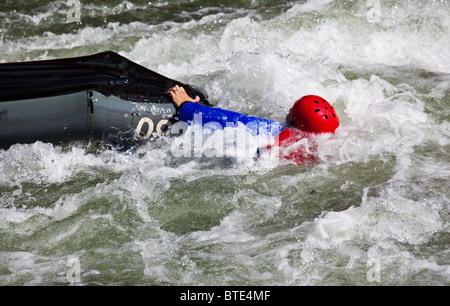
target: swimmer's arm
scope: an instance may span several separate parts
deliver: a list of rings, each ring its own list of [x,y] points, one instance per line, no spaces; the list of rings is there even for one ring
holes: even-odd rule
[[[210,107],[197,103],[201,99],[197,96],[195,100],[187,95],[183,88],[177,85],[169,90],[169,92],[174,100],[174,104],[178,109],[178,115],[180,120],[184,122],[192,122],[197,121],[200,125],[204,125],[210,122],[220,124],[222,128],[229,126],[234,126],[239,123],[240,123],[246,126],[255,134],[259,134],[260,132],[269,133],[275,135],[279,133],[284,127],[282,123],[262,118],[245,115],[237,112],[216,108]],[[198,115],[201,114],[197,120],[195,115]]]
[[[176,86],[168,90],[168,92],[172,97],[174,104],[175,105],[178,110],[184,102],[190,101],[193,102],[199,102],[201,97],[197,96],[193,100],[186,92],[184,88],[179,86],[180,85],[176,85]]]

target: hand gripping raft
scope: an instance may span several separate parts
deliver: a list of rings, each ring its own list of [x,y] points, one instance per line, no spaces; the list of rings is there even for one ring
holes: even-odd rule
[[[176,111],[171,98],[166,93],[168,89],[176,85],[183,86],[189,95],[201,97],[201,104],[209,105],[204,94],[191,86],[168,78],[135,63],[113,52],[105,52],[93,55],[81,57],[39,61],[0,64],[0,147],[6,148],[16,143],[31,143],[37,141],[57,143],[89,139],[103,139],[112,133],[132,133],[134,138],[149,138],[153,132],[164,132],[170,124],[176,121]]]

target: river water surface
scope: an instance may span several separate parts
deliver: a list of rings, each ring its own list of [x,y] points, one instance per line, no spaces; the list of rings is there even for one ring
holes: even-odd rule
[[[305,166],[250,158],[217,158],[175,157],[171,152],[172,140],[163,138],[139,148],[135,154],[123,154],[91,144],[54,145],[40,142],[0,149],[0,285],[399,285],[450,285],[450,265],[449,205],[450,187],[450,1],[414,0],[318,0],[304,1],[240,0],[94,1],[4,0],[0,5],[0,62],[8,62],[78,56],[111,50],[163,75],[201,87],[215,106],[275,120],[282,120],[295,100],[306,94],[320,94],[333,104],[341,119],[341,126],[335,135],[317,137],[319,163]]]

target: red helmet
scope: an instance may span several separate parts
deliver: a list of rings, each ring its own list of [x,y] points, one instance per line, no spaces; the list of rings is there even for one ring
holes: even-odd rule
[[[306,132],[321,133],[333,133],[339,125],[339,119],[332,105],[321,97],[313,95],[309,95],[301,98],[295,102],[286,119],[288,124],[293,123],[301,130]]]

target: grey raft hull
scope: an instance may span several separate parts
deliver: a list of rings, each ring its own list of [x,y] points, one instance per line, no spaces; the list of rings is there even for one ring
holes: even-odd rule
[[[72,141],[93,139],[104,140],[114,135],[119,137],[119,133],[132,133],[132,137],[137,141],[149,139],[154,132],[164,134],[173,122],[176,111],[173,104],[161,103],[148,103],[127,101],[113,96],[107,97],[97,92],[91,91],[82,92],[52,97],[4,102],[0,103],[0,131],[1,147],[8,147],[17,143],[32,143],[38,141],[48,142],[59,144]]]
[[[149,139],[156,134],[168,134],[171,125],[177,121],[176,110],[166,91],[177,84],[185,87],[191,96],[197,95],[201,96],[203,104],[209,105],[202,93],[190,86],[167,78],[134,63],[112,52],[106,52],[92,56],[68,59],[6,64],[0,64],[0,148],[7,148],[14,144],[40,141],[58,144],[74,141],[97,139],[120,149],[127,149],[131,143],[138,143]]]

